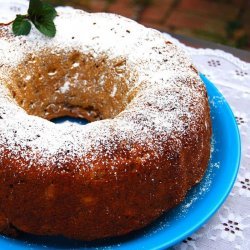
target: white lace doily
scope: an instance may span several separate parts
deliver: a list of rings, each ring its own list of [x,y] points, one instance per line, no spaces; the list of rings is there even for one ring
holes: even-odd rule
[[[250,156],[250,68],[250,64],[242,61],[230,54],[220,50],[204,49],[196,49],[183,45],[176,39],[165,33],[166,38],[177,44],[181,47],[191,56],[196,67],[212,81],[219,89],[223,94],[229,103],[234,113],[240,130],[242,145],[242,154],[240,170],[236,183],[230,195],[224,204],[215,215],[202,228],[182,242],[173,248],[177,250],[194,249],[209,250],[213,249],[226,250],[235,249],[246,250],[250,250]],[[16,0],[12,1],[4,0],[0,0],[0,22],[6,22],[14,19],[16,13],[27,12],[27,0]]]

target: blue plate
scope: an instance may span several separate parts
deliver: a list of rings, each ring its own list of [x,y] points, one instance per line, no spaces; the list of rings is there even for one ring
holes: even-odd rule
[[[224,98],[214,85],[202,75],[200,76],[206,85],[208,92],[211,111],[213,130],[213,149],[211,158],[208,169],[204,178],[200,183],[190,190],[185,200],[177,207],[166,213],[151,225],[139,231],[135,232],[123,237],[102,240],[89,243],[70,240],[58,237],[42,237],[25,234],[17,240],[2,236],[0,236],[0,249],[44,249],[44,247],[48,249],[144,249],[165,249],[179,242],[191,234],[203,225],[212,216],[225,200],[234,184],[238,171],[240,159],[240,139],[237,125],[233,114],[229,106]]]

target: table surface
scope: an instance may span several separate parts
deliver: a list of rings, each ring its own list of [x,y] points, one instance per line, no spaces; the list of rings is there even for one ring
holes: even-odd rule
[[[195,48],[202,48],[219,49],[229,53],[237,57],[246,62],[250,62],[250,51],[243,50],[232,47],[226,46],[221,44],[203,40],[201,39],[194,38],[176,34],[170,33],[171,35],[172,36],[177,39],[181,42],[187,46],[189,46]]]

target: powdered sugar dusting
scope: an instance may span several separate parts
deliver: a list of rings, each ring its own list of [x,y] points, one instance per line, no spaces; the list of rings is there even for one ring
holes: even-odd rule
[[[110,95],[112,97],[114,97],[116,94],[117,90],[117,86],[115,84],[113,88],[113,89]]]
[[[25,79],[27,81],[29,81],[31,78],[30,74],[29,76],[28,74]]]
[[[29,36],[13,37],[1,37],[0,44],[0,84],[0,145],[6,145],[0,148],[0,155],[7,150],[8,157],[15,158],[20,157],[27,160],[29,164],[22,167],[29,168],[34,164],[48,166],[55,163],[58,168],[63,167],[65,162],[74,158],[79,160],[78,166],[82,169],[92,167],[94,162],[100,159],[104,155],[106,160],[115,158],[113,154],[120,144],[130,150],[139,145],[153,151],[156,157],[162,154],[162,144],[169,138],[175,136],[177,141],[173,145],[173,150],[178,151],[181,146],[179,138],[181,134],[185,133],[187,126],[191,130],[196,131],[195,121],[201,119],[201,115],[204,111],[205,89],[198,76],[191,66],[190,60],[174,45],[166,42],[164,37],[161,33],[138,24],[133,21],[116,15],[103,13],[91,14],[81,11],[60,8],[59,15],[55,20],[57,31],[56,37],[52,39],[45,37],[33,28]],[[47,48],[55,52],[78,50],[83,53],[90,54],[95,58],[102,54],[106,54],[110,59],[119,57],[126,58],[126,64],[138,74],[138,82],[132,84],[128,78],[127,84],[129,89],[128,94],[135,90],[139,89],[136,95],[123,112],[113,119],[107,119],[82,126],[75,124],[69,124],[57,125],[38,117],[27,115],[25,111],[18,107],[13,100],[9,98],[5,88],[2,83],[10,74],[12,69],[22,62],[28,52],[38,53]],[[71,83],[66,81],[59,91],[67,95]],[[115,84],[109,96],[114,97],[118,91]],[[117,70],[118,76],[124,69],[125,65],[120,65]],[[104,85],[104,76],[99,79],[99,86]],[[6,27],[1,30],[11,33],[10,28]],[[78,66],[76,62],[73,66],[76,70]]]
[[[58,89],[60,90],[59,91],[64,94],[65,93],[68,91],[69,91],[70,87],[70,82],[66,81],[64,85]]]

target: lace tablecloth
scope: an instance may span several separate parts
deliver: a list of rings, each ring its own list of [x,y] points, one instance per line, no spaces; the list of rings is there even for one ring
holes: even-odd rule
[[[244,62],[230,54],[220,50],[202,49],[196,49],[185,46],[169,35],[165,34],[167,38],[180,46],[191,56],[196,67],[212,81],[219,89],[223,94],[229,103],[234,113],[240,130],[242,145],[242,154],[240,170],[236,183],[230,195],[224,204],[215,215],[202,228],[179,244],[173,248],[177,250],[192,249],[210,250],[213,249],[228,250],[233,249],[250,250],[250,106],[250,64]],[[6,0],[0,0],[0,21],[10,21],[15,17],[15,13],[27,12],[27,0],[16,0],[12,1]]]

